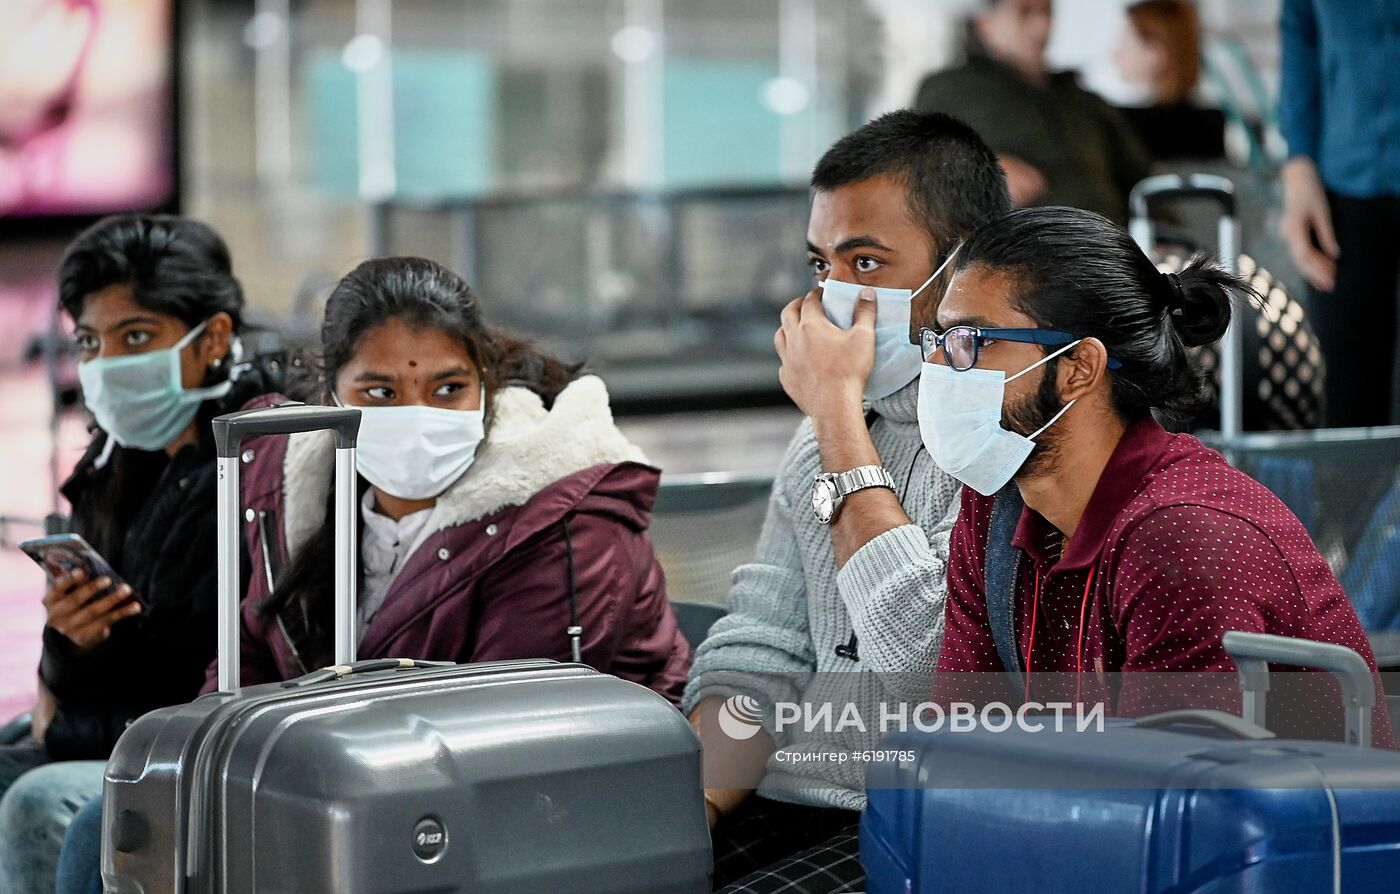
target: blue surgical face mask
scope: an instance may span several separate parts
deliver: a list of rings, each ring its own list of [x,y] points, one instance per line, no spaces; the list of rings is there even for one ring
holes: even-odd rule
[[[232,382],[226,381],[210,387],[186,389],[182,386],[181,353],[206,327],[206,321],[193,328],[173,347],[139,354],[90,360],[79,364],[78,372],[85,402],[100,427],[118,444],[127,448],[152,451],[164,448],[189,426],[203,400],[226,395]]]
[[[938,278],[956,253],[956,248],[921,286],[914,290],[883,288],[874,288],[876,307],[875,332],[875,362],[865,387],[864,395],[867,400],[879,400],[898,391],[919,377],[922,362],[921,349],[910,341],[912,300]],[[822,284],[822,306],[829,320],[839,328],[850,329],[853,324],[855,308],[861,291],[865,286],[828,277]]]

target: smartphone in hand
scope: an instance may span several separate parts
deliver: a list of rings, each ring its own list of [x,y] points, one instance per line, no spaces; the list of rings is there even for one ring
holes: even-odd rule
[[[108,561],[79,535],[70,533],[56,535],[25,541],[19,544],[20,549],[42,566],[52,579],[81,569],[89,582],[105,577],[112,581],[111,587],[94,595],[94,599],[104,596],[123,583],[122,579],[114,570]],[[132,595],[139,603],[139,597]]]

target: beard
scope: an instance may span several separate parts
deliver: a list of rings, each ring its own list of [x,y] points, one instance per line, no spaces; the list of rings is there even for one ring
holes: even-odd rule
[[[1002,426],[1008,430],[1027,437],[1044,427],[1064,406],[1057,389],[1056,361],[1052,360],[1042,368],[1040,382],[1035,391],[1007,406],[1003,411]],[[1036,438],[1032,452],[1017,472],[1016,477],[1035,476],[1055,466],[1060,454],[1060,441],[1053,426]]]

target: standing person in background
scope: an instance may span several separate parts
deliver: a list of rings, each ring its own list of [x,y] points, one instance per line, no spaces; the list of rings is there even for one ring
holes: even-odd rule
[[[1395,387],[1397,306],[1400,283],[1400,79],[1400,4],[1392,0],[1284,0],[1282,16],[1282,70],[1280,124],[1290,155],[1283,169],[1284,207],[1281,230],[1295,264],[1311,288],[1309,315],[1327,359],[1327,425],[1334,427],[1382,425],[1390,421]]]
[[[97,423],[90,445],[62,490],[72,509],[71,530],[85,538],[126,582],[118,588],[73,574],[52,578],[43,601],[47,614],[40,671],[41,695],[30,740],[0,750],[0,894],[52,890],[59,845],[74,810],[101,791],[104,762],[129,721],[155,708],[187,701],[197,694],[215,649],[215,458],[210,419],[276,387],[273,377],[253,363],[238,363],[237,341],[245,301],[223,240],[203,223],[179,217],[126,215],[104,219],[71,244],[58,270],[61,308],[74,320],[84,398]]]
[[[1151,159],[1129,124],[1104,100],[1080,86],[1073,72],[1052,72],[1046,69],[1045,54],[1052,28],[1052,0],[981,0],[981,9],[972,18],[966,62],[961,67],[929,75],[919,89],[914,106],[921,111],[940,111],[958,115],[975,129],[1000,158],[1014,205],[1068,205],[1095,211],[1121,222],[1127,219],[1127,196],[1133,185],[1149,173]]]
[[[1195,105],[1192,100],[1200,74],[1200,24],[1196,6],[1187,0],[1145,0],[1127,8],[1127,24],[1113,59],[1123,79],[1142,93],[1142,103],[1120,109],[1155,160],[1215,160],[1225,158],[1225,117],[1222,110]]]

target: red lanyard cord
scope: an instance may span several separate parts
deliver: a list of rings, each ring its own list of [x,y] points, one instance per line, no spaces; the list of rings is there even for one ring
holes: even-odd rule
[[[1082,702],[1082,666],[1084,627],[1086,614],[1098,563],[1096,562],[1091,566],[1081,604],[1081,608],[1077,638],[1076,661],[1076,709]]]
[[[1090,568],[1082,599],[1076,643],[1076,707],[1082,702],[1082,672],[1083,638],[1087,609],[1098,564],[1097,560]],[[1025,659],[1025,683],[1023,697],[1023,702],[1030,702],[1032,662],[1039,599],[1041,590],[1041,577],[1037,568],[1034,584],[1031,625]]]
[[[1041,578],[1037,567],[1035,574],[1032,609],[1031,626],[1025,660],[1026,667],[1023,703],[1030,701],[1032,661],[1039,598],[1041,587]]]

